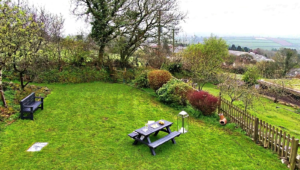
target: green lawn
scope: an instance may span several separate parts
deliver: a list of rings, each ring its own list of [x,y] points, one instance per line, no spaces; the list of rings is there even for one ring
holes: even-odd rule
[[[148,147],[142,144],[136,146],[132,145],[133,140],[127,136],[132,131],[143,126],[149,120],[157,120],[164,119],[176,122],[176,116],[180,111],[161,104],[149,94],[126,85],[95,82],[95,83],[64,85],[47,85],[53,91],[45,100],[44,110],[35,112],[35,121],[25,120],[18,120],[4,129],[0,134],[0,165],[1,169],[159,169],[250,169],[273,170],[286,168],[271,151],[255,144],[251,139],[241,133],[197,119],[191,119],[190,131],[176,139],[177,144],[173,145],[170,141],[156,149],[156,156],[152,156]],[[34,142],[50,142],[41,152],[25,152]],[[158,137],[152,137],[152,139],[159,138],[166,134],[159,133]],[[176,123],[170,129],[176,131]]]
[[[255,100],[254,105],[254,107],[249,109],[248,111],[253,115],[264,121],[265,121],[274,126],[285,131],[291,135],[296,137],[296,138],[300,139],[300,128],[299,121],[300,123],[300,118],[299,114],[295,113],[295,109],[289,106],[286,106],[281,104],[275,103],[272,100],[262,97],[261,96],[259,100]],[[220,95],[219,94],[219,89],[217,89],[215,85],[208,84],[202,89],[207,91],[216,96]],[[240,101],[235,101],[234,104],[242,108],[244,108],[243,103]]]
[[[296,78],[291,78],[293,79],[262,79],[265,81],[272,83],[279,84],[277,85],[282,86],[282,82],[283,83],[285,87],[290,88],[295,90],[300,91],[300,79]]]

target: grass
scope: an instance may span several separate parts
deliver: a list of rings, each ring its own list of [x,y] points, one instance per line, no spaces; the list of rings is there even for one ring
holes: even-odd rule
[[[277,84],[282,86],[282,82],[284,85],[284,86],[295,90],[300,91],[300,79],[294,78],[290,79],[264,79],[264,81],[265,81]]]
[[[296,138],[300,139],[300,125],[299,127],[300,118],[299,114],[295,113],[296,109],[292,108],[293,107],[283,105],[281,104],[275,103],[271,100],[263,97],[258,98],[260,99],[254,101],[254,107],[249,109],[248,112],[253,115],[254,115],[260,119],[276,127],[285,131],[291,135],[296,137]],[[202,89],[207,91],[216,96],[220,95],[219,94],[219,90],[216,86],[209,84]],[[240,108],[244,108],[243,102],[239,101],[235,101],[234,104],[235,105],[239,106]]]
[[[1,158],[0,165],[1,169],[152,169],[156,168],[163,169],[271,169],[287,169],[271,151],[256,145],[250,138],[239,132],[228,130],[230,128],[235,129],[233,124],[229,124],[226,128],[197,119],[191,118],[190,131],[176,139],[177,144],[173,145],[170,141],[156,149],[156,156],[152,156],[148,147],[142,144],[136,146],[132,145],[133,140],[126,135],[143,126],[148,120],[156,120],[165,119],[172,122],[176,122],[176,116],[180,111],[161,104],[151,95],[140,90],[124,85],[95,82],[82,84],[62,84],[46,85],[53,91],[45,100],[44,110],[35,112],[35,121],[25,120],[18,120],[4,129],[0,134],[0,148]],[[41,152],[25,152],[34,142],[49,142],[49,146],[44,147]],[[152,140],[162,137],[165,133],[159,133],[158,137],[151,137]],[[172,132],[176,130],[176,123],[171,127]]]

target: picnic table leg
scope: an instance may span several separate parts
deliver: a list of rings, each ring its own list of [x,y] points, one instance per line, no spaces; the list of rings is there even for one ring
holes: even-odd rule
[[[139,140],[134,139],[136,140],[133,142],[133,145],[137,145],[138,141]],[[140,138],[142,136],[140,135],[137,136],[137,137],[134,138]]]
[[[154,149],[150,147],[149,147],[152,155],[155,156],[156,154]]]
[[[171,133],[170,127],[168,127],[170,126],[166,127],[169,134]],[[173,139],[171,139],[173,144],[176,144],[175,139],[174,137]]]
[[[154,149],[150,147],[149,146],[151,153],[151,154],[155,156],[156,154]],[[150,138],[149,137],[148,135],[146,138],[147,139],[147,143],[150,144],[151,142]]]
[[[154,136],[158,136],[156,135],[160,132],[158,131],[156,132],[155,132]]]

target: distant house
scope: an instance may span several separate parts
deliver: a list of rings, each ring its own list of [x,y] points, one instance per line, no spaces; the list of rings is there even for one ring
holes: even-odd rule
[[[154,43],[150,43],[148,46],[153,49],[158,49],[158,44]],[[173,46],[170,44],[168,44],[168,46],[171,52],[173,50]],[[163,47],[163,44],[161,44],[161,47]]]
[[[274,62],[274,60],[272,59],[270,59],[262,55],[257,54],[254,52],[245,52],[237,51],[229,50],[229,54],[236,55],[236,56],[247,55],[251,55],[255,61],[259,62],[263,61],[267,61]]]

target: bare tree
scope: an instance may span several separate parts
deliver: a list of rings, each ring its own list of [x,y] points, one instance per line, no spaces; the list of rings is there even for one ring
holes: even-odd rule
[[[184,19],[186,15],[178,9],[178,5],[176,0],[166,0],[162,1],[154,0],[128,0],[129,5],[125,13],[126,15],[126,20],[128,24],[123,27],[125,28],[121,30],[121,35],[123,38],[122,44],[120,47],[120,57],[122,63],[126,63],[130,57],[146,40],[159,38],[165,36],[170,33],[164,28],[164,32],[161,31],[163,27],[166,28],[172,26],[174,23]],[[160,45],[160,41],[158,47],[160,53],[162,48]]]

